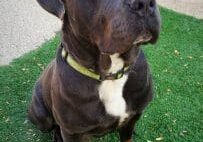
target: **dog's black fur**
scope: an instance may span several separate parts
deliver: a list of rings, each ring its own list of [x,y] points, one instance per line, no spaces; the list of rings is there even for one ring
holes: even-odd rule
[[[121,142],[130,142],[134,127],[135,122],[139,119],[144,109],[151,100],[153,95],[151,76],[144,54],[138,46],[146,41],[147,42],[155,43],[158,37],[160,26],[159,15],[156,4],[154,0],[71,0],[38,0],[41,6],[51,13],[62,19],[63,23],[62,32],[62,45],[58,50],[57,56],[44,72],[36,84],[31,105],[29,109],[29,117],[32,122],[37,125],[40,130],[45,131],[50,131],[54,129],[54,138],[55,142],[81,142],[88,141],[90,136],[99,136],[117,129],[119,132]],[[123,93],[123,97],[127,105],[127,111],[131,114],[123,123],[119,125],[119,118],[112,116],[106,112],[104,105],[100,99],[98,89],[101,82],[83,75],[75,70],[62,58],[61,53],[62,47],[80,64],[102,75],[106,74],[111,65],[110,54],[119,53],[125,64],[131,66],[127,81],[124,86]],[[132,43],[140,38],[143,39],[134,45]]]

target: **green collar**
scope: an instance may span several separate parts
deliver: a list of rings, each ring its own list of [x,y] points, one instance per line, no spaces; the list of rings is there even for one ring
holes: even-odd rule
[[[68,51],[67,53],[63,47],[62,48],[61,55],[62,57],[66,62],[67,63],[74,69],[80,73],[84,75],[99,81],[108,80],[114,80],[122,78],[124,74],[128,72],[130,67],[128,66],[123,67],[123,68],[116,73],[115,74],[111,74],[111,73],[106,75],[102,78],[103,77],[99,74],[98,74],[92,70],[85,67],[76,62],[69,54],[68,56]]]

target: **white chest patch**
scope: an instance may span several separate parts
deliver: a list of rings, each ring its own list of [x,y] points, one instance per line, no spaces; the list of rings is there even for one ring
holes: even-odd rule
[[[115,116],[120,118],[119,122],[122,123],[129,115],[126,111],[126,103],[123,97],[123,88],[125,84],[127,79],[128,79],[128,75],[124,75],[122,78],[115,80],[107,80],[103,81],[99,87],[99,96],[101,100],[104,104],[106,110],[109,115]],[[124,64],[123,60],[120,57],[119,59],[119,54],[115,54],[111,56],[110,55],[112,63],[110,70],[109,68],[109,73],[115,73],[121,69],[123,68]]]

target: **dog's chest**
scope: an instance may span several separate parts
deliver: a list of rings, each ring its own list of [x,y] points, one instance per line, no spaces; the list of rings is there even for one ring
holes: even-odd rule
[[[99,87],[99,96],[105,107],[106,112],[110,115],[115,117],[119,117],[119,121],[120,125],[129,115],[126,111],[127,107],[125,100],[123,97],[123,89],[126,82],[128,78],[128,75],[124,75],[122,78],[115,80],[107,80],[103,81]],[[115,54],[111,56],[111,63],[112,61],[111,67],[108,72],[115,73],[124,67],[124,63],[122,59],[118,57],[119,55],[117,54]]]

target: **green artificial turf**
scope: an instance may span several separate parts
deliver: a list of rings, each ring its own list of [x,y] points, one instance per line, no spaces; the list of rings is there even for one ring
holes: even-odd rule
[[[154,100],[147,108],[143,116],[137,124],[137,134],[133,137],[139,142],[153,142],[157,141],[170,142],[202,142],[203,140],[203,84],[203,21],[194,18],[181,15],[165,9],[161,9],[162,21],[162,30],[159,42],[155,45],[150,45],[144,48],[145,53],[151,67],[154,82],[155,96]],[[51,135],[42,133],[33,125],[29,122],[26,121],[26,116],[27,108],[31,99],[32,89],[35,82],[44,68],[55,56],[56,48],[59,43],[59,36],[43,44],[39,49],[27,54],[11,63],[9,66],[4,66],[0,67],[0,142],[51,142]],[[117,133],[113,134],[109,134],[102,138],[93,140],[93,142],[118,142]]]

